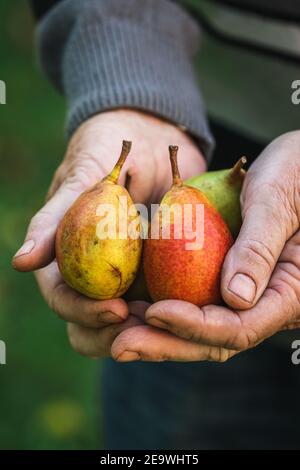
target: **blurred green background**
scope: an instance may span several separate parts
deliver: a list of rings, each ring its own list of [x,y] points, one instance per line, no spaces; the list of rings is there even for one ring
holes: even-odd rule
[[[81,449],[98,448],[101,443],[97,431],[99,416],[96,400],[97,386],[97,363],[76,355],[69,346],[64,324],[48,309],[40,295],[32,274],[17,274],[10,266],[11,257],[22,242],[28,222],[42,204],[53,174],[64,153],[65,145],[63,129],[65,105],[63,100],[52,88],[37,68],[34,53],[33,22],[27,1],[0,0],[1,29],[0,34],[0,79],[7,83],[7,105],[0,105],[0,215],[1,219],[0,244],[0,339],[7,343],[7,365],[0,365],[0,449]]]

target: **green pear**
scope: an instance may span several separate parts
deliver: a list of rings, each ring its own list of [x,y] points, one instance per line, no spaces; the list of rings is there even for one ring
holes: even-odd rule
[[[244,179],[246,172],[243,168],[247,161],[246,157],[242,157],[237,162],[233,168],[223,170],[207,172],[197,176],[195,176],[185,181],[186,184],[202,191],[219,212],[231,231],[233,237],[236,238],[239,232],[242,222],[240,200],[240,195]]]

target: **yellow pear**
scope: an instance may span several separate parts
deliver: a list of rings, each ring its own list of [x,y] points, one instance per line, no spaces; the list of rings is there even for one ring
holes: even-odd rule
[[[92,187],[80,195],[64,216],[58,227],[56,238],[56,258],[61,273],[66,283],[79,292],[94,299],[110,299],[122,296],[132,284],[139,268],[142,248],[142,241],[139,233],[140,229],[140,220],[139,215],[129,194],[125,188],[117,183],[121,169],[130,151],[131,142],[123,141],[122,151],[118,161],[111,173]]]

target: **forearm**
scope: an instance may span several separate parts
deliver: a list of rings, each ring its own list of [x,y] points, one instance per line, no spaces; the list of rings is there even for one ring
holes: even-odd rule
[[[166,0],[112,0],[108,2],[101,0],[64,0],[57,3],[40,21],[37,32],[40,61],[48,77],[67,97],[69,105],[67,128],[70,135],[86,119],[94,114],[105,110],[125,107],[143,110],[156,115],[185,128],[197,139],[203,152],[209,157],[212,147],[212,138],[208,128],[201,96],[194,76],[192,63],[199,39],[197,26],[178,6]]]

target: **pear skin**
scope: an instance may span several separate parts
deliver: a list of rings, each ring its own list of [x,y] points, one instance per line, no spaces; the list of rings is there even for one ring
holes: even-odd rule
[[[176,223],[185,228],[186,221],[182,211],[182,216],[176,219],[175,215],[169,219],[170,239],[162,237],[166,223],[160,212],[157,211],[152,222],[159,225],[159,238],[153,238],[150,233],[144,243],[143,264],[145,277],[148,290],[153,301],[168,299],[177,299],[187,301],[199,306],[221,303],[220,288],[220,279],[223,260],[233,241],[230,231],[220,215],[202,192],[183,183],[180,178],[177,166],[177,147],[169,146],[173,177],[173,184],[171,188],[162,199],[161,205],[182,207],[186,204],[190,204],[193,209],[192,214],[192,231],[203,229],[203,242],[200,248],[187,249],[187,244],[193,241],[190,237],[189,229],[181,231],[183,235],[180,239],[176,237]],[[198,204],[203,205],[204,213],[204,221],[202,229],[198,226],[198,222],[194,216]]]
[[[56,238],[56,257],[60,272],[66,283],[79,292],[89,297],[102,300],[116,298],[122,296],[127,290],[134,280],[140,264],[142,245],[141,238],[134,239],[127,232],[124,238],[119,237],[115,238],[103,237],[103,232],[99,232],[103,214],[99,212],[99,208],[109,203],[118,213],[121,203],[121,210],[128,213],[128,224],[136,222],[136,226],[139,227],[139,215],[129,194],[125,188],[117,183],[122,166],[131,148],[131,142],[124,141],[120,158],[111,173],[101,181],[80,195],[65,215],[58,227]],[[119,219],[116,217],[116,230],[119,230]]]
[[[246,171],[243,168],[246,162],[246,157],[243,157],[230,169],[208,172],[193,177],[185,181],[186,184],[202,191],[218,211],[228,226],[234,238],[236,238],[240,230],[242,222],[240,200],[240,195]]]

